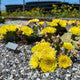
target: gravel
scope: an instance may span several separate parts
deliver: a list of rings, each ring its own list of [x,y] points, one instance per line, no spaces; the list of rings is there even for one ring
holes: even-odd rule
[[[27,20],[23,21],[24,20],[14,20],[10,21],[12,20],[8,21],[10,20],[6,21],[4,24],[2,23],[1,22],[0,27],[3,25],[14,25],[12,24],[17,25],[25,25],[27,22]]]
[[[73,65],[66,69],[57,68],[54,72],[50,72],[44,73],[41,71],[39,71],[35,69],[34,70],[30,68],[29,63],[30,58],[32,54],[31,51],[31,49],[32,45],[26,45],[18,46],[17,50],[19,50],[19,53],[16,52],[16,53],[12,50],[9,49],[5,47],[6,44],[2,42],[0,42],[0,80],[80,80],[80,52],[77,54],[78,62],[75,62]],[[4,23],[6,24],[0,24],[0,26],[7,24],[17,24],[22,25],[20,24],[24,24],[28,21],[8,21],[6,22]],[[24,52],[24,49],[26,49],[26,52]]]
[[[19,53],[15,53],[14,51],[9,49],[5,47],[6,44],[2,42],[0,42],[0,80],[80,80],[80,64],[77,62],[76,61],[73,65],[66,69],[57,68],[54,72],[50,72],[44,73],[41,71],[36,70],[36,69],[34,70],[30,68],[29,63],[30,58],[32,54],[31,51],[31,45],[26,45],[18,46],[17,50],[21,51]],[[24,52],[24,49],[26,49],[26,52]],[[27,57],[24,56],[27,55]]]

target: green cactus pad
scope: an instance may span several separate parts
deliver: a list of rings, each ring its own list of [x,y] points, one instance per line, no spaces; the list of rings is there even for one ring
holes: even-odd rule
[[[66,32],[68,33],[64,33],[61,37],[61,40],[64,42],[71,42],[73,40],[71,39],[72,33]]]

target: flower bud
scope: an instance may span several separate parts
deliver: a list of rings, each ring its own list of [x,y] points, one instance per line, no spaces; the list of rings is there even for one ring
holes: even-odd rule
[[[71,50],[68,50],[68,53],[71,53]]]
[[[64,54],[62,53],[64,52],[60,52],[60,55]]]
[[[42,30],[42,27],[39,29]]]
[[[71,54],[76,55],[77,55],[78,51],[76,50]]]
[[[55,39],[55,37],[53,36],[50,38]]]
[[[60,38],[59,33],[56,37],[56,38]]]
[[[45,39],[42,39],[41,42],[45,42]]]
[[[49,35],[45,34],[45,38],[46,37]]]
[[[59,41],[57,40],[53,41],[56,43]]]
[[[45,36],[47,34],[45,30]]]
[[[53,43],[51,43],[51,46],[53,46]]]
[[[62,45],[63,43],[61,40],[60,44]]]
[[[71,63],[72,64],[73,64],[72,60]]]
[[[50,41],[50,39],[47,39],[47,41]]]
[[[38,43],[40,42],[36,42],[36,46]]]
[[[78,46],[80,46],[80,43],[77,43]]]

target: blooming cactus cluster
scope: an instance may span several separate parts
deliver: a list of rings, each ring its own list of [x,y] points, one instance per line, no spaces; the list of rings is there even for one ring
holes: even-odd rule
[[[42,28],[40,33],[42,36],[43,40],[40,42],[36,42],[36,44],[32,49],[33,56],[32,54],[30,61],[30,65],[32,69],[39,68],[44,72],[50,72],[54,71],[57,67],[64,68],[69,68],[67,67],[71,66],[72,62],[71,58],[74,57],[77,52],[78,51],[73,51],[75,52],[71,53],[75,48],[75,47],[72,43],[68,42],[63,42],[60,37],[64,34],[65,33],[68,31],[66,29],[67,25],[70,26],[68,32],[72,32],[71,33],[76,35],[80,34],[80,29],[79,31],[80,27],[77,25],[79,22],[78,20],[77,24],[75,21],[70,21],[72,20],[68,21],[64,20],[63,20],[56,19],[52,20],[52,22],[46,22],[47,26],[45,27],[43,27],[43,24],[45,23],[42,22],[38,24],[42,25]],[[74,22],[75,25],[76,23],[76,27],[75,28],[73,24],[69,24],[71,23]],[[62,32],[63,34],[61,34]]]
[[[51,72],[55,70],[58,65],[59,65],[60,68],[66,68],[70,66],[72,61],[71,61],[70,57],[66,56],[68,55],[64,55],[62,54],[57,56],[56,53],[57,51],[53,48],[51,47],[49,42],[45,42],[43,39],[42,41],[36,44],[32,49],[33,55],[31,57],[30,64],[31,68],[35,69],[36,68],[38,67],[41,68],[42,71],[45,72]],[[64,48],[64,44],[66,49],[67,46],[67,45],[66,46],[64,42],[63,46]],[[67,44],[69,43],[65,43]],[[71,45],[70,43],[69,45]]]
[[[2,40],[9,39],[13,38],[15,39],[11,39],[17,41],[15,40],[19,38],[18,37],[23,39],[31,41],[36,41],[33,39],[37,39],[35,40],[37,41],[35,46],[31,49],[32,53],[33,53],[30,60],[30,65],[32,69],[40,68],[43,72],[50,72],[54,71],[57,67],[64,68],[69,68],[67,67],[71,66],[72,62],[72,57],[73,59],[75,55],[76,56],[77,51],[74,49],[76,48],[74,44],[73,43],[74,41],[77,41],[80,40],[80,38],[79,38],[76,40],[76,36],[79,37],[80,34],[80,21],[76,21],[72,20],[69,21],[57,19],[53,19],[52,22],[49,22],[39,21],[39,19],[31,19],[33,20],[29,20],[29,21],[25,26],[19,25],[5,25],[1,27],[0,28],[0,40],[4,39]],[[70,40],[71,40],[71,42],[69,41],[64,41],[60,38],[65,34],[63,33],[67,33],[67,32],[72,34],[70,35],[72,35]],[[80,43],[78,41],[77,46],[79,46],[80,48]]]

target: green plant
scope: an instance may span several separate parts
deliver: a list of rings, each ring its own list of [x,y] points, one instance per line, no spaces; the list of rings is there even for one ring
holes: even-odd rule
[[[5,22],[5,18],[1,16],[0,17],[0,23],[4,23]]]
[[[4,39],[6,42],[11,42],[16,41],[16,42],[20,41],[20,39],[17,35],[15,31],[14,32],[10,31],[11,32],[7,32],[4,36],[5,36]]]
[[[66,32],[68,33],[64,33],[61,37],[61,40],[64,42],[71,42],[73,40],[71,39],[72,33]]]

